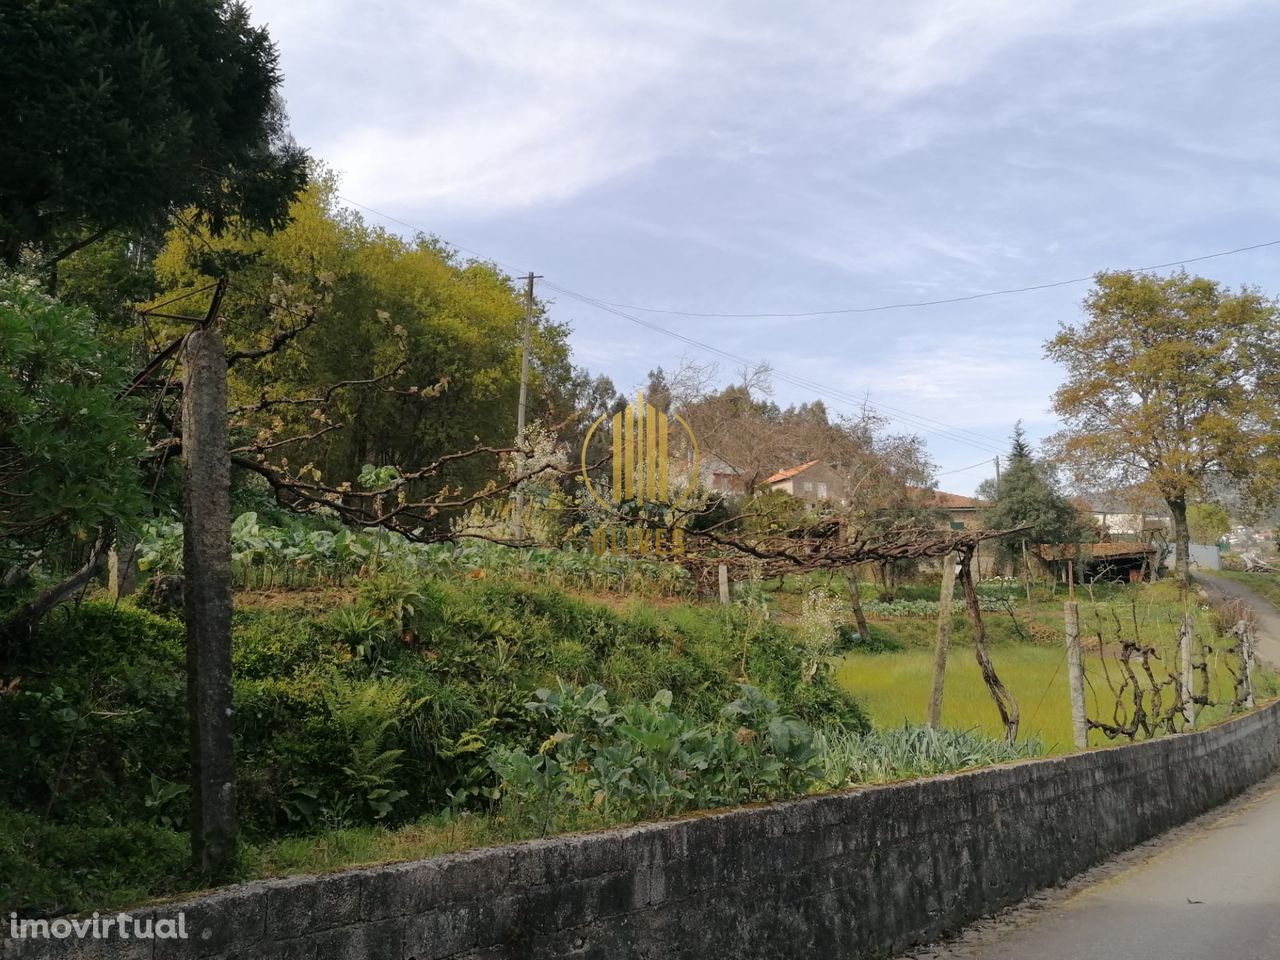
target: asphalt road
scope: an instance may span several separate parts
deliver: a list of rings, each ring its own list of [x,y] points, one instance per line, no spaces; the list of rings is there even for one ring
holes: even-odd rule
[[[1280,960],[1280,779],[1277,775],[1236,801],[1076,879],[1066,890],[1046,893],[967,930],[955,941],[911,953],[911,960],[1126,960],[1143,956],[1160,960]],[[1199,573],[1195,579],[1210,593],[1240,599],[1256,610],[1258,630],[1258,655],[1280,667],[1280,611],[1240,583]]]
[[[918,960],[1124,960],[1145,957],[1167,960],[1277,960],[1280,956],[1280,780],[1277,776],[1239,800],[1143,849],[1133,863],[1111,868],[1111,875],[1087,884],[1055,901],[1051,896],[1038,905],[1015,910],[951,945],[934,947],[911,955]]]

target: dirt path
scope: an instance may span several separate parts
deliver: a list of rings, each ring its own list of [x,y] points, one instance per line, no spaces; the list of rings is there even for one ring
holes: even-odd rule
[[[1257,650],[1258,656],[1274,667],[1280,668],[1280,611],[1265,599],[1248,587],[1235,581],[1200,570],[1195,576],[1195,580],[1212,596],[1239,600],[1254,610],[1258,625]]]

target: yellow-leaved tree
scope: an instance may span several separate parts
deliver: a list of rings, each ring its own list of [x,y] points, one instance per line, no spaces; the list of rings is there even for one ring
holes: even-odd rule
[[[1065,426],[1052,440],[1059,456],[1071,466],[1078,480],[1089,486],[1119,485],[1144,487],[1164,500],[1174,521],[1176,576],[1186,584],[1189,558],[1188,503],[1204,494],[1209,480],[1231,479],[1258,504],[1274,499],[1280,475],[1280,327],[1275,300],[1248,286],[1233,292],[1217,282],[1180,272],[1166,276],[1121,271],[1099,273],[1084,303],[1085,319],[1079,324],[1065,324],[1046,345],[1047,355],[1065,368],[1066,380],[1054,395],[1054,407]]]

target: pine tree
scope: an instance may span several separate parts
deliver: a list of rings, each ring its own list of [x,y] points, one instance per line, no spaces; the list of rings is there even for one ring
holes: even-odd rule
[[[1007,466],[996,483],[987,485],[986,494],[993,502],[985,514],[985,525],[992,529],[1030,528],[1024,533],[1000,544],[1000,554],[1008,563],[1021,553],[1020,543],[1024,539],[1029,543],[1069,544],[1078,542],[1085,536],[1085,527],[1071,502],[1061,493],[1055,472],[1051,464],[1034,456],[1033,449],[1019,420],[1013,431]]]

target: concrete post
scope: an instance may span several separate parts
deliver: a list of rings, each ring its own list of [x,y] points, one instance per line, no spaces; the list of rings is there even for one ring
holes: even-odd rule
[[[720,602],[726,605],[730,603],[730,598],[728,574],[727,566],[724,564],[719,564],[718,569],[718,578]]]
[[[115,540],[108,556],[108,589],[111,596],[116,600],[133,594],[137,587],[137,538],[131,533],[122,530],[116,534]]]
[[[1068,681],[1072,720],[1073,740],[1076,749],[1085,749],[1088,745],[1088,728],[1085,704],[1083,659],[1080,638],[1078,602],[1068,600],[1064,605],[1065,627],[1067,650]]]
[[[956,558],[954,554],[949,553],[942,558],[942,576],[939,600],[939,610],[936,633],[931,693],[926,721],[931,729],[938,729],[941,725],[941,713],[943,700],[946,668],[952,627]]]
[[[185,349],[182,427],[185,471],[184,504],[184,606],[187,640],[188,696],[192,776],[192,846],[196,868],[207,877],[225,877],[235,864],[237,829],[233,734],[231,661],[232,596],[229,500],[230,470],[227,423],[227,368],[221,336],[211,330],[197,330],[189,335]]]
[[[1196,716],[1196,708],[1194,700],[1194,676],[1192,643],[1194,630],[1192,618],[1188,615],[1183,620],[1179,634],[1179,644],[1181,683],[1183,688],[1183,714],[1187,728],[1194,727]]]
[[[1244,620],[1241,635],[1241,644],[1244,661],[1245,689],[1245,709],[1251,709],[1255,708],[1254,683],[1255,666],[1254,643],[1254,624],[1250,621]]]

